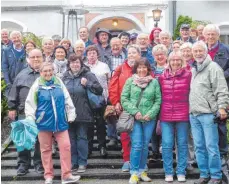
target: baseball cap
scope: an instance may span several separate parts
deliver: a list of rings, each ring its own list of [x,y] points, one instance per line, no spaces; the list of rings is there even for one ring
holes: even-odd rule
[[[181,29],[186,29],[184,28],[189,29],[190,29],[190,25],[188,24],[182,24],[180,28]]]
[[[130,40],[136,39],[138,35],[137,33],[132,33],[130,36]]]

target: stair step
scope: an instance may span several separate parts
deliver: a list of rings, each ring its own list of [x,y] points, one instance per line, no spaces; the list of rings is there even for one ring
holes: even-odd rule
[[[127,171],[127,173],[120,172],[122,171],[119,169],[100,169],[96,168],[94,169],[86,169],[88,170],[84,173],[80,174],[83,180],[84,179],[117,179],[117,175],[119,179],[128,179],[130,175]],[[2,181],[10,181],[15,180],[13,181],[28,180],[43,180],[43,175],[40,175],[36,173],[37,172],[31,170],[30,173],[26,174],[25,176],[19,177],[16,176],[16,170],[14,169],[9,169],[5,170],[2,170],[1,173],[1,177]],[[149,176],[154,179],[164,178],[164,170],[160,168],[158,169],[150,169],[148,173]],[[198,178],[199,176],[199,171],[198,169],[194,169],[192,172],[188,172],[187,174],[187,178]],[[54,179],[61,179],[60,173],[60,169],[55,169],[54,171],[55,175]],[[74,173],[72,174],[76,174],[78,173]]]

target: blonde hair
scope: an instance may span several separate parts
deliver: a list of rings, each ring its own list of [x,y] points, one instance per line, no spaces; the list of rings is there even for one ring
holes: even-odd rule
[[[65,38],[64,38],[60,41],[59,45],[62,45],[64,43],[68,43],[70,47],[71,45],[71,41],[69,39]]]
[[[159,45],[154,46],[152,50],[153,55],[159,51],[162,51],[167,57],[168,51],[168,50],[165,45],[161,44],[157,44]]]
[[[180,50],[182,50],[187,48],[192,49],[192,43],[188,42],[186,42],[182,44],[180,48]]]
[[[54,46],[54,42],[52,38],[50,37],[44,37],[42,40],[42,47],[47,41],[51,41]]]
[[[82,44],[85,49],[85,46],[86,48],[85,43],[83,40],[79,39],[78,41],[77,39],[74,45],[74,49],[77,45]]]
[[[174,51],[170,53],[168,59],[168,65],[171,69],[170,64],[170,62],[173,57],[176,56],[180,57],[182,62],[181,66],[182,68],[186,67],[186,64],[181,52],[179,51]]]
[[[42,71],[45,66],[52,66],[53,71],[54,70],[54,66],[52,62],[43,62],[40,67],[40,71]]]

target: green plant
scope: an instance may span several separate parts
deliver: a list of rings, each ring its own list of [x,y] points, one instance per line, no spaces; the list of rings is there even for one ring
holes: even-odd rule
[[[21,34],[23,35],[22,43],[23,41],[24,45],[27,41],[32,40],[34,41],[37,47],[41,49],[42,43],[42,38],[38,37],[33,33],[29,32],[25,32]]]
[[[5,98],[4,93],[6,88],[6,84],[4,80],[2,78],[1,81],[1,119],[2,121],[5,116],[6,115],[7,115],[8,108],[7,101],[6,96]]]
[[[190,26],[192,22],[192,18],[188,16],[186,16],[180,15],[177,20],[176,29],[175,27],[173,38],[174,40],[178,38],[177,37],[181,36],[180,35],[180,28],[182,24],[190,24]]]
[[[202,25],[207,26],[205,25],[212,23],[209,21],[195,20],[193,22],[192,20],[191,27],[192,28],[196,29],[198,25]]]

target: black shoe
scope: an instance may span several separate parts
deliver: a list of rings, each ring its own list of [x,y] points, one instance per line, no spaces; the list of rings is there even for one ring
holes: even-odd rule
[[[39,165],[34,166],[35,170],[38,174],[44,174],[44,169],[42,165],[41,164],[37,164]]]
[[[78,166],[77,165],[73,165],[71,169],[72,172],[76,172],[78,170]]]
[[[26,175],[29,171],[27,170],[30,169],[26,166],[22,165],[20,165],[17,171],[17,176],[22,176]]]
[[[200,178],[195,182],[193,183],[196,184],[208,184],[208,183],[210,179],[211,178]]]
[[[101,147],[100,149],[100,153],[101,157],[106,158],[107,156],[107,151],[105,147]]]
[[[111,139],[107,144],[106,146],[109,148],[113,148],[117,147],[117,141],[115,139]]]
[[[222,184],[222,180],[220,179],[212,179],[207,183],[210,184]]]

